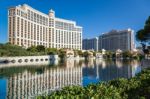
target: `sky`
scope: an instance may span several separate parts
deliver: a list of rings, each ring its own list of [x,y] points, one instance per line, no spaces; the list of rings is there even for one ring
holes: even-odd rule
[[[143,28],[145,21],[150,15],[150,0],[0,0],[0,43],[6,43],[8,40],[7,30],[8,26],[8,19],[7,12],[9,7],[11,6],[15,6],[25,4],[27,4],[32,7],[46,14],[48,14],[49,10],[52,9],[55,11],[55,16],[57,17],[66,19],[76,21],[77,25],[82,26],[83,28],[83,38],[92,38],[100,35],[103,33],[108,32],[113,29],[121,30],[130,28],[134,30],[136,34],[138,30]]]

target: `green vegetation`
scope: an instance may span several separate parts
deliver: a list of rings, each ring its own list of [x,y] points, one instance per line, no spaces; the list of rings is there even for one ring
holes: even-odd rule
[[[48,55],[54,55],[58,54],[58,52],[56,48],[47,48],[46,51]]]
[[[62,49],[60,49],[58,53],[58,56],[62,59],[66,57],[66,54],[64,50]]]
[[[44,55],[58,55],[61,59],[62,57],[62,59],[66,57],[66,53],[64,49],[49,48],[45,48],[43,45],[33,46],[30,47],[26,49],[22,47],[16,45],[12,45],[8,43],[4,44],[0,44],[0,57],[5,56],[29,56]],[[89,51],[82,52],[81,50],[74,50],[74,52],[75,56],[86,57],[86,58],[92,55],[95,56],[96,56],[96,52],[92,51],[87,52]],[[128,58],[141,59],[142,56],[139,54],[135,54],[130,52],[130,51],[126,51],[122,53],[123,58]],[[114,58],[116,57],[115,52],[110,51],[106,51],[106,55],[105,53],[104,58]]]
[[[124,51],[122,54],[124,59],[125,58],[136,59],[140,60],[144,58],[144,56],[143,55],[139,53],[134,53],[133,51],[133,53],[129,51]]]
[[[132,53],[130,51],[126,51],[122,53],[123,57],[126,58],[132,58]]]
[[[46,52],[46,48],[44,46],[40,45],[36,46],[32,46],[26,49],[22,47],[16,45],[12,45],[12,44],[7,43],[5,44],[0,44],[0,56],[27,56],[42,55],[47,55],[48,52]]]
[[[52,92],[49,96],[38,96],[37,99],[149,99],[150,97],[150,69],[146,69],[148,70],[143,70],[141,73],[130,79],[126,79],[122,78],[114,80],[107,82],[103,82],[95,84],[91,84],[85,87],[77,86],[72,86],[66,87],[59,91]]]
[[[105,57],[109,58],[113,58],[115,56],[113,56],[115,53],[111,51],[106,51],[106,53]]]
[[[83,52],[80,50],[74,50],[75,56],[79,56],[78,55],[81,57],[83,57]]]
[[[86,50],[83,54],[84,57],[89,57],[89,54]]]
[[[9,43],[5,44],[0,44],[0,56],[26,56],[30,54],[27,50],[19,46],[9,44]]]
[[[29,56],[44,55],[59,55],[60,58],[65,58],[66,54],[65,50],[63,49],[50,48],[46,48],[42,45],[34,46],[32,46],[26,49],[22,47],[16,45],[12,45],[12,44],[7,43],[5,44],[0,44],[0,57],[5,56]],[[83,56],[83,54],[81,50],[73,50],[75,51],[75,55]]]
[[[59,56],[64,57],[65,55],[63,51],[61,50],[63,49],[58,50],[55,48],[46,48],[42,45],[34,46],[32,46],[26,49],[22,47],[16,45],[12,45],[12,44],[7,43],[5,44],[0,44],[0,54],[1,58],[3,56],[28,56],[43,55],[54,55],[58,54]]]
[[[141,60],[143,57],[144,56],[140,53],[139,52],[127,51],[120,52],[120,54],[116,54],[116,52],[112,51],[106,51],[104,55],[103,54],[103,58],[107,59],[118,58],[131,59],[136,59]]]
[[[147,54],[150,52],[150,48],[147,49],[146,47],[146,43],[149,43],[150,39],[150,16],[149,16],[145,23],[144,28],[139,30],[136,34],[136,39],[141,42],[141,43],[143,50],[144,53]]]

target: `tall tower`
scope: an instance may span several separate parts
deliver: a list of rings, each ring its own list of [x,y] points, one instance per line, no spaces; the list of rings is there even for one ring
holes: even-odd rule
[[[56,45],[55,43],[56,39],[56,35],[55,31],[56,31],[54,27],[55,27],[55,13],[52,9],[50,10],[49,11],[49,32],[50,40],[49,38],[50,42],[50,47],[52,48],[56,48],[55,44]]]

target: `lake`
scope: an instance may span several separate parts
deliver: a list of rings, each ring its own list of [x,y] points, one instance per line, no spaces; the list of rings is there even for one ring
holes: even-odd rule
[[[39,95],[46,95],[51,93],[52,91],[59,90],[63,87],[71,85],[77,85],[86,86],[91,83],[97,83],[103,81],[108,81],[113,79],[122,78],[129,78],[133,77],[138,73],[144,68],[147,68],[145,64],[145,67],[142,62],[135,60],[104,60],[92,59],[83,61],[70,59],[63,62],[57,62],[53,64],[49,65],[26,66],[6,67],[0,68],[0,99],[21,99],[34,98]],[[150,61],[149,63],[146,64],[150,64]],[[143,66],[140,65],[142,64]]]

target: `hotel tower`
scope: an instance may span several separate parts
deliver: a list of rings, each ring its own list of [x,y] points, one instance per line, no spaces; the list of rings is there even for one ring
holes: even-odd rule
[[[116,51],[118,49],[125,51],[130,50],[130,51],[134,49],[135,48],[134,39],[134,31],[131,29],[128,29],[124,30],[113,30],[107,33],[105,33],[99,36],[99,50],[105,49],[106,50]]]
[[[34,9],[26,4],[21,5],[23,6],[19,5],[14,7],[10,7],[8,11],[8,30],[9,42],[12,44],[22,46],[26,48],[29,47],[33,45],[35,46],[39,45],[43,45],[48,48],[62,48],[77,49],[81,50],[82,48],[82,27],[78,26],[77,26],[75,21],[68,20],[57,18],[55,16],[55,12],[52,10],[50,10],[48,15],[43,13],[39,11]]]

